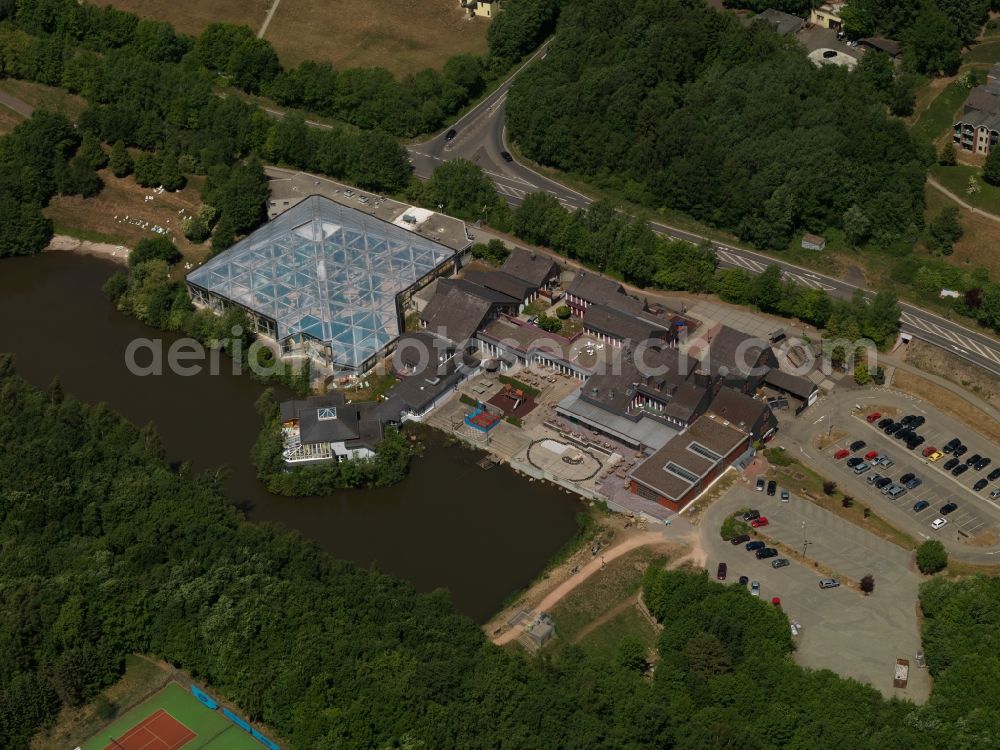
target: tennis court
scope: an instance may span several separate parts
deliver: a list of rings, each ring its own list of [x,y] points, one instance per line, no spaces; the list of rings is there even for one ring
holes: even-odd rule
[[[80,746],[84,750],[194,750],[202,748],[209,750],[262,750],[264,746],[247,733],[227,719],[220,711],[214,711],[204,706],[186,688],[172,682]]]

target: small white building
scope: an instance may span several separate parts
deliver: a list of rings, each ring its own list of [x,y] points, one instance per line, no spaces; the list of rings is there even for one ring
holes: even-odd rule
[[[470,17],[477,17],[492,18],[501,8],[501,0],[463,0],[462,6],[468,10]]]

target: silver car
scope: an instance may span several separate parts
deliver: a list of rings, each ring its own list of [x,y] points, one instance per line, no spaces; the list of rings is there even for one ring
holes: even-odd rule
[[[819,580],[819,587],[822,589],[826,589],[838,587],[840,586],[840,582],[836,579],[829,578],[825,578]]]

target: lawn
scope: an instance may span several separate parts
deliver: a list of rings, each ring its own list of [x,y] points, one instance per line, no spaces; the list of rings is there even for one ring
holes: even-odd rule
[[[1000,238],[1000,223],[958,206],[964,234],[955,245],[953,254],[942,259],[948,264],[969,271],[981,266],[987,269],[993,278],[1000,278],[1000,254],[996,253],[995,249]],[[925,190],[926,212],[926,221],[930,221],[945,207],[958,205],[934,187],[928,185]],[[956,192],[964,199],[968,199],[964,189]]]
[[[990,186],[979,177],[981,170],[972,166],[959,164],[952,167],[932,166],[930,171],[942,185],[957,195],[966,202],[985,211],[1000,215],[1000,187]],[[975,177],[979,188],[978,192],[971,194],[967,192],[972,177]]]
[[[449,57],[462,53],[481,55],[487,51],[485,36],[490,21],[481,18],[469,19],[457,0],[371,0],[361,3],[350,0],[282,0],[264,36],[274,45],[284,65],[293,66],[306,59],[327,60],[339,69],[359,67],[383,67],[400,76],[428,68],[440,69]]]
[[[0,105],[0,135],[5,135],[11,132],[14,127],[25,119],[12,110],[4,106]]]
[[[209,23],[218,22],[247,25],[256,33],[262,24],[271,4],[271,0],[214,0],[207,2],[200,0],[176,0],[168,3],[161,0],[109,0],[109,4],[117,8],[131,12],[141,17],[169,21],[178,31],[192,35],[198,35]]]
[[[991,41],[987,40],[977,44],[965,53],[962,58],[964,63],[980,63],[991,64],[1000,61],[1000,41],[995,40]]]
[[[153,189],[139,187],[131,177],[118,179],[106,169],[99,173],[106,185],[97,196],[87,199],[76,196],[56,196],[43,213],[54,221],[56,233],[69,235],[83,239],[133,247],[143,238],[155,236],[150,229],[157,224],[168,229],[168,235],[187,259],[197,262],[207,257],[209,251],[206,246],[194,244],[185,239],[180,230],[181,218],[180,211],[192,212],[201,204],[201,198],[197,188],[200,178],[180,192],[155,194]],[[148,196],[153,196],[152,200],[144,200]]]
[[[963,103],[969,90],[960,78],[949,84],[933,101],[927,109],[923,111],[911,127],[911,133],[919,141],[935,143],[946,133],[950,133],[954,122],[954,116]]]
[[[623,638],[635,637],[649,648],[655,645],[658,634],[657,630],[639,610],[636,606],[631,606],[626,609],[584,636],[578,643],[584,650],[593,655],[614,659],[619,645]]]
[[[0,90],[19,99],[35,108],[63,114],[68,118],[75,121],[78,116],[86,109],[87,103],[83,98],[69,93],[63,89],[33,82],[5,78],[0,80]],[[9,112],[5,106],[0,108]]]

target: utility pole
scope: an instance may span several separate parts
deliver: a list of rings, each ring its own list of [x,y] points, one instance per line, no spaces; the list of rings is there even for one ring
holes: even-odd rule
[[[802,523],[803,541],[803,549],[802,553],[804,558],[806,555],[807,549],[813,542],[805,537],[806,531],[806,523],[803,519]]]

